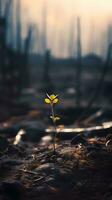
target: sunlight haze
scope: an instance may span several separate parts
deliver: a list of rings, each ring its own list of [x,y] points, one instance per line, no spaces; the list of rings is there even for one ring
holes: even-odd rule
[[[78,16],[80,17],[81,23],[82,50],[83,54],[87,53],[90,50],[99,54],[105,54],[106,48],[106,44],[108,40],[108,26],[112,23],[111,19],[112,15],[112,0],[57,0],[25,0],[21,1],[22,5],[22,11],[23,23],[32,23],[37,26],[38,32],[40,33],[43,27],[43,14],[46,9],[46,13],[47,19],[46,18],[47,34],[47,47],[52,49],[53,54],[57,56],[67,56],[69,53],[69,44],[70,40],[71,30],[73,31],[74,39],[73,38],[74,43],[74,47],[73,52],[75,54],[76,49],[75,47],[77,30],[76,29],[76,21]],[[53,42],[53,47],[52,45]]]

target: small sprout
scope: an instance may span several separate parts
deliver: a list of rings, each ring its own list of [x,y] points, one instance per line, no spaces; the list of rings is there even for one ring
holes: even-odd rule
[[[54,119],[51,115],[50,117],[51,119],[56,122],[56,121],[60,120],[60,117],[54,117]]]
[[[59,101],[57,97],[58,97],[58,95],[50,94],[52,95],[46,94],[46,96],[45,100],[44,100],[46,104],[50,104],[51,108],[51,116],[50,117],[53,123],[55,131],[54,139],[53,142],[54,140],[53,145],[53,150],[55,153],[56,147],[55,148],[56,145],[56,137],[58,130],[57,132],[56,122],[61,119],[59,118],[61,117],[55,116],[54,111],[54,104],[57,104]]]

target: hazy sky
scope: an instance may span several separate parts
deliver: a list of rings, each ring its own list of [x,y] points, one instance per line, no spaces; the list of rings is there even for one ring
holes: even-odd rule
[[[88,53],[88,51],[92,51],[101,54],[105,54],[106,50],[107,40],[108,40],[107,35],[108,26],[112,23],[111,19],[112,17],[112,0],[21,0],[22,6],[22,19],[24,26],[23,35],[25,35],[25,29],[26,25],[30,22],[35,25],[39,29],[33,34],[39,38],[40,38],[41,32],[43,28],[43,14],[46,4],[47,20],[47,47],[52,49],[53,54],[57,56],[67,56],[72,52],[75,54],[77,50],[76,41],[77,34],[76,23],[77,16],[79,16],[81,20],[81,28],[82,50],[83,54]],[[41,45],[37,39],[34,49],[38,49]]]

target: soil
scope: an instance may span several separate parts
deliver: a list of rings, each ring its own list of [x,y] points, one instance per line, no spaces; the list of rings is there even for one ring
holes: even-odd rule
[[[108,137],[96,137],[86,138],[86,143],[82,144],[73,144],[71,146],[71,141],[57,141],[55,154],[52,149],[52,143],[47,145],[40,143],[33,143],[25,141],[21,141],[18,145],[13,145],[13,139],[8,139],[8,143],[6,149],[0,153],[0,200],[11,200],[15,199],[22,200],[28,199],[27,200],[66,200],[70,199],[73,200],[112,200],[112,147],[111,140],[108,135]],[[106,145],[107,139],[109,139],[108,145]]]

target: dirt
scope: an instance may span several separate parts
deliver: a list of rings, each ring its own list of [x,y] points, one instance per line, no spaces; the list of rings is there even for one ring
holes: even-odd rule
[[[111,200],[112,198],[112,148],[111,141],[107,147],[106,144],[106,139],[107,138],[103,137],[97,138],[95,137],[87,139],[87,143],[83,144],[71,145],[71,141],[58,141],[55,154],[53,153],[52,148],[52,144],[46,145],[39,144],[27,142],[22,142],[17,145],[12,145],[12,138],[9,142],[9,146],[0,155],[0,199],[7,200],[11,200],[15,199],[22,200],[27,199],[38,200],[36,199],[43,200],[45,199],[50,200],[54,200],[56,199],[61,200],[65,199],[82,200]]]

